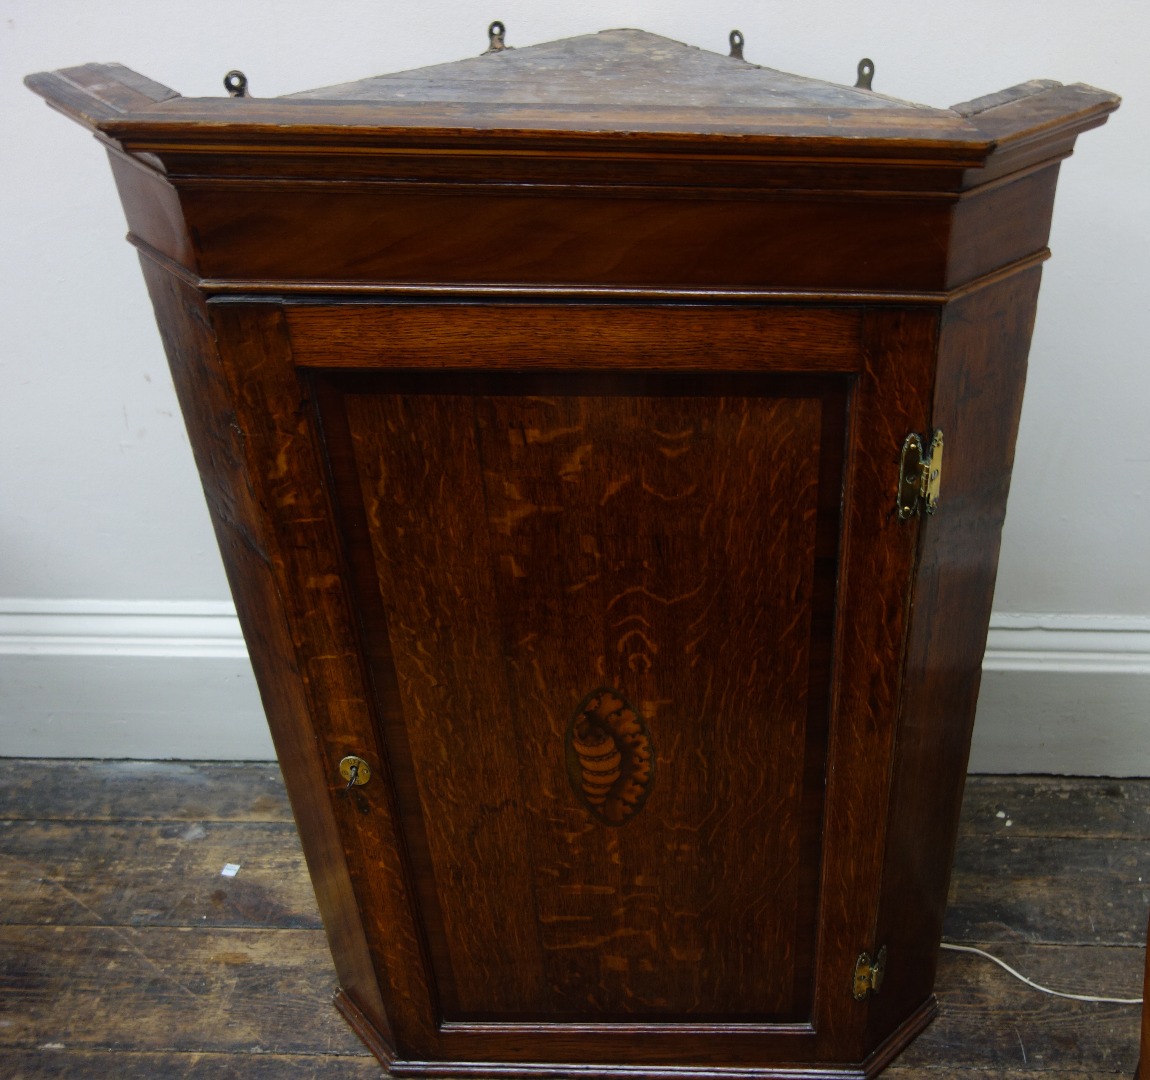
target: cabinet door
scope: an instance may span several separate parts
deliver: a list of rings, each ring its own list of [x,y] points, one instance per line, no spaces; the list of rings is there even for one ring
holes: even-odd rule
[[[387,688],[378,713],[396,782],[412,858],[428,871],[416,883],[444,1020],[803,1018],[809,1016],[846,394],[844,379],[757,376],[548,375],[386,375],[323,379],[324,428],[345,527],[364,542],[353,549],[359,610],[369,638],[389,646],[371,656],[375,685]]]
[[[703,1061],[696,1035],[709,1030],[729,1042],[728,1058],[817,1057],[825,964],[838,964],[836,991],[850,984],[845,957],[866,947],[867,902],[850,898],[854,868],[837,863],[844,851],[878,852],[882,808],[860,800],[856,781],[832,783],[833,762],[854,771],[872,736],[890,730],[894,699],[863,716],[835,714],[858,699],[837,685],[865,661],[873,687],[898,668],[901,633],[864,622],[844,640],[841,617],[865,594],[878,619],[901,611],[907,565],[879,572],[872,534],[894,507],[860,506],[856,553],[870,569],[847,588],[844,557],[852,483],[868,472],[856,448],[859,407],[875,399],[859,312],[792,309],[298,305],[286,313],[294,361],[329,481],[325,509],[339,537],[341,577],[373,727],[363,746],[378,746],[378,784],[354,793],[362,812],[343,815],[344,848],[363,874],[403,879],[419,960],[428,1003],[385,992],[403,1056],[584,1061]],[[396,926],[361,899],[382,982],[394,983]],[[388,813],[399,838],[393,862],[370,851],[370,820]]]

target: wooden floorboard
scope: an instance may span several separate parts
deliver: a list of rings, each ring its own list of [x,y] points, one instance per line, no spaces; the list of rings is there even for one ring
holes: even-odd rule
[[[955,941],[1024,941],[1088,945],[1144,945],[1146,912],[1150,906],[1150,843],[1143,840],[1069,838],[1055,842],[1045,838],[987,837],[976,843],[961,843],[956,854],[953,883],[943,934]]]
[[[278,769],[266,764],[0,761],[0,1078],[287,1078],[379,1077],[380,1069],[330,1005],[335,979]],[[947,939],[985,947],[1038,980],[1072,991],[1138,996],[1143,964],[1142,938],[1150,891],[1150,782],[978,776],[968,784],[946,927]],[[1137,1054],[1138,1008],[1066,1001],[1035,993],[980,958],[943,952],[938,979],[939,1017],[885,1074],[895,1080],[1021,1080],[1039,1075],[1071,1080],[1131,1077]],[[234,879],[220,876],[225,862],[241,865]]]
[[[1137,779],[983,776],[972,776],[967,781],[960,827],[962,837],[997,835],[1051,838],[1079,837],[1094,840],[1103,839],[1150,840],[1150,781]]]
[[[141,926],[322,928],[294,826],[283,822],[77,822],[57,821],[13,821],[0,825],[0,924],[39,924]],[[235,877],[220,876],[225,864],[240,865]]]
[[[0,995],[6,1002],[0,1045],[29,1049],[55,1044],[74,1049],[266,1053],[359,1054],[366,1051],[330,1004],[335,982],[322,930],[197,930],[189,928],[71,927],[7,926],[0,935]]]
[[[192,822],[237,821],[294,822],[277,763],[200,763],[116,761],[82,761],[0,758],[0,820],[33,820],[186,821]]]
[[[0,1064],[0,1076],[17,1080],[87,1080],[99,1077],[114,1077],[118,1080],[231,1080],[242,1077],[246,1080],[378,1080],[381,1072],[374,1058],[327,1055],[294,1055],[255,1053],[162,1053],[49,1049],[41,1051],[11,1051]]]

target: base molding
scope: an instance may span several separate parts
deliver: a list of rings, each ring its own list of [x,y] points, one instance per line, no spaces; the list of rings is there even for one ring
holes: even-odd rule
[[[936,1017],[938,1013],[938,1004],[936,996],[932,993],[904,1023],[874,1051],[864,1064],[865,1075],[868,1079],[877,1076],[888,1066],[909,1046]]]
[[[873,1080],[925,1029],[938,1013],[937,1000],[933,994],[917,1009],[861,1064],[787,1064],[756,1066],[693,1065],[689,1066],[591,1063],[438,1061],[406,1060],[396,1057],[390,1046],[345,991],[339,988],[334,995],[333,1004],[390,1076],[449,1080],[467,1077],[476,1080]]]
[[[333,1004],[364,1044],[386,1069],[390,1068],[395,1059],[394,1049],[382,1036],[349,994],[339,987],[333,997]]]

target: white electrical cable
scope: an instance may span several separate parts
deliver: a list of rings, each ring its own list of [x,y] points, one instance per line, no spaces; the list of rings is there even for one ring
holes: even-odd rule
[[[940,947],[945,950],[978,955],[995,963],[1015,977],[1033,988],[1049,995],[1071,1000],[1100,1003],[1108,1003],[1130,1005],[1142,1005],[1143,998],[1122,998],[1086,995],[1062,992],[1045,987],[1028,978],[997,957],[978,948],[942,942]]]

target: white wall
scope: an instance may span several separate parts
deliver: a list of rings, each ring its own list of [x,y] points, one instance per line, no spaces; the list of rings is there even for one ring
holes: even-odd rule
[[[19,85],[23,74],[91,61],[119,61],[188,95],[220,94],[222,73],[240,66],[261,97],[473,55],[485,48],[487,22],[502,18],[513,46],[628,24],[721,52],[733,26],[746,33],[748,60],[826,79],[851,83],[859,56],[876,59],[876,90],[937,105],[965,100],[1035,76],[1088,82],[1123,93],[1126,103],[1104,130],[1087,133],[1063,170],[1031,364],[973,764],[979,770],[1150,773],[1150,449],[1145,420],[1150,384],[1146,345],[1150,236],[1150,6],[1142,0],[969,1],[945,6],[913,0],[748,4],[743,0],[549,3],[495,0],[487,7],[442,0],[403,5],[379,0],[0,0],[0,122],[4,130],[0,232],[4,245],[0,317],[0,595],[0,657],[0,754],[238,757],[271,754],[228,605],[227,591],[152,318],[103,154],[93,140]]]

